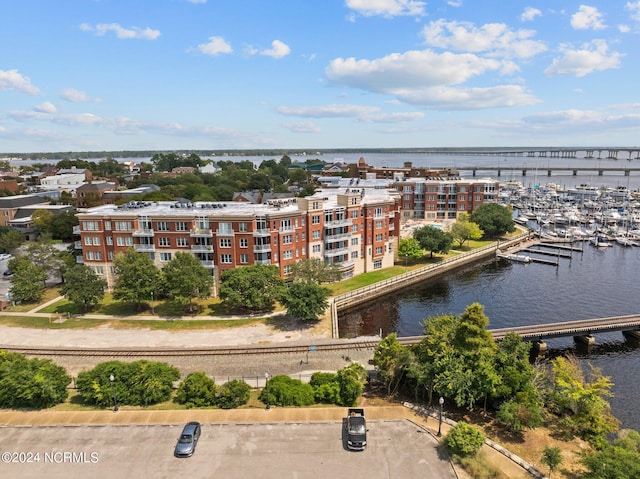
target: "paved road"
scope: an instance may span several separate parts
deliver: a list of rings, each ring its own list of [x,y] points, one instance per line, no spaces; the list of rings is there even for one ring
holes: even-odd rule
[[[275,408],[269,411],[255,409],[223,411],[121,411],[117,413],[102,411],[84,413],[44,411],[40,413],[0,411],[1,434],[0,439],[0,476],[19,479],[48,477],[53,479],[70,477],[115,478],[223,477],[229,479],[252,477],[263,478],[330,478],[341,477],[375,479],[424,477],[426,467],[431,478],[448,479],[456,477],[453,467],[442,453],[427,423],[405,407],[367,407],[369,435],[369,445],[363,453],[346,450],[343,418],[346,408]],[[194,456],[187,459],[173,458],[173,447],[184,423],[190,420],[199,420],[203,425],[203,433]]]

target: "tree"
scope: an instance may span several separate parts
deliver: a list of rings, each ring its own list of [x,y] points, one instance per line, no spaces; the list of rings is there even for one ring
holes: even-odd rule
[[[314,393],[311,385],[304,383],[298,379],[294,379],[289,376],[283,375],[277,375],[269,379],[266,387],[262,389],[258,399],[264,403],[268,403],[272,405],[287,406],[308,406],[314,403]]]
[[[64,265],[61,255],[61,251],[55,248],[50,239],[33,242],[29,242],[24,250],[23,255],[33,263],[47,273],[47,276],[54,274],[61,276],[61,269]]]
[[[515,231],[515,223],[513,219],[511,210],[506,206],[501,205],[497,203],[485,203],[478,206],[470,215],[470,221],[477,224],[480,229],[484,232],[484,236],[490,238],[498,237],[506,233]]]
[[[53,220],[54,214],[50,210],[44,209],[36,209],[31,215],[33,223],[43,237],[51,237],[51,228],[53,224]]]
[[[324,313],[328,307],[327,299],[330,293],[329,289],[312,282],[298,281],[294,281],[286,288],[280,298],[282,305],[287,308],[287,314],[292,317],[307,321],[316,320],[318,316]]]
[[[552,474],[562,462],[562,452],[560,448],[556,447],[546,446],[543,451],[541,462],[549,467],[550,470],[549,477],[550,479]]]
[[[413,238],[404,238],[400,239],[397,252],[398,256],[405,259],[405,269],[406,267],[408,258],[417,259],[423,257],[423,250],[417,240]]]
[[[71,380],[65,369],[48,359],[35,358],[29,359],[20,354],[0,351],[0,408],[47,408],[65,401],[68,396],[67,386]]]
[[[367,377],[367,373],[363,366],[357,363],[353,363],[341,369],[336,373],[336,380],[339,387],[338,404],[344,406],[353,406],[357,404],[358,400],[362,394]]]
[[[459,421],[449,432],[445,437],[444,441],[444,445],[450,454],[461,457],[472,456],[476,454],[481,448],[485,441],[485,437],[480,430],[470,425],[463,421]]]
[[[477,240],[482,238],[483,232],[477,224],[470,221],[467,213],[460,214],[458,219],[451,227],[450,231],[453,237],[454,241],[458,243],[459,247],[461,247],[469,240]]]
[[[413,233],[413,238],[417,241],[421,248],[430,252],[432,258],[434,252],[444,254],[448,253],[452,246],[453,242],[453,237],[452,233],[443,231],[442,229],[429,225],[416,229]]]
[[[0,250],[5,253],[11,252],[20,246],[25,241],[25,237],[18,229],[10,227],[0,227]]]
[[[597,446],[605,445],[607,435],[616,431],[619,426],[619,421],[611,414],[609,402],[605,398],[611,396],[612,383],[610,378],[602,375],[600,370],[596,368],[591,368],[589,377],[586,377],[576,358],[572,357],[567,358],[559,357],[551,361],[550,382],[547,393],[547,409],[561,417],[561,424],[569,434],[578,435]]]
[[[14,258],[9,261],[8,266],[14,273],[12,280],[12,284],[9,292],[13,301],[20,301],[26,303],[32,303],[39,302],[43,297],[45,292],[47,275],[45,271],[24,256]]]
[[[74,226],[78,225],[79,221],[76,215],[75,211],[66,211],[56,215],[50,226],[51,238],[55,240],[70,241],[73,237],[73,230]]]
[[[408,349],[398,341],[396,333],[391,333],[382,340],[378,345],[374,353],[373,363],[376,367],[379,377],[384,383],[387,389],[387,395],[391,395],[397,389],[401,382],[406,371]]]
[[[273,310],[276,300],[281,296],[284,286],[284,282],[279,276],[279,268],[275,265],[269,265],[257,264],[224,271],[221,276],[220,297],[224,303],[235,309],[253,311],[264,311]]]
[[[177,252],[172,260],[163,267],[162,271],[165,283],[165,287],[171,298],[180,302],[188,303],[188,309],[191,313],[194,309],[193,298],[208,298],[211,294],[211,289],[213,286],[213,277],[209,272],[200,262],[196,257],[189,253]]]
[[[135,304],[138,310],[142,309],[142,305],[152,297],[152,293],[157,292],[161,289],[161,277],[160,272],[148,255],[141,253],[137,253],[131,248],[116,255],[113,261],[113,265],[116,277],[113,290],[113,298],[117,300]]]
[[[587,467],[587,471],[581,476],[585,479],[627,479],[640,477],[640,453],[629,450],[623,447],[607,445],[602,449],[586,454],[581,462]]]
[[[86,311],[91,309],[101,302],[104,296],[104,290],[107,286],[107,282],[96,275],[93,269],[85,265],[79,264],[65,271],[65,282],[61,288],[60,293],[82,310]]]
[[[174,401],[189,408],[196,407],[205,407],[214,406],[216,403],[217,388],[214,380],[210,378],[203,372],[193,372],[188,375],[179,385],[175,396]]]
[[[249,401],[251,393],[251,388],[245,381],[234,379],[225,383],[219,388],[216,401],[218,406],[222,409],[230,409],[239,407],[245,404]]]
[[[299,259],[291,268],[291,278],[295,280],[314,282],[318,284],[327,283],[338,281],[341,279],[342,275],[337,265],[327,263],[317,258]]]

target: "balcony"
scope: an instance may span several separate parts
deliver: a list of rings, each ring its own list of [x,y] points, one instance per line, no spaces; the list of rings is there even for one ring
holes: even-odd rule
[[[264,244],[262,245],[254,245],[253,253],[262,253],[271,252],[271,245],[269,244]]]
[[[341,255],[350,254],[351,250],[350,248],[346,247],[345,248],[329,249],[325,249],[324,254],[325,257],[333,257]]]
[[[138,230],[133,230],[132,235],[134,237],[154,237],[154,230],[152,229],[136,229]]]
[[[195,253],[203,253],[212,252],[213,250],[213,246],[211,245],[191,245],[191,251]]]
[[[155,252],[155,245],[153,244],[134,244],[134,250],[137,252]]]
[[[201,260],[200,262],[203,267],[209,269],[214,269],[215,267],[214,261],[210,260]]]
[[[344,218],[346,219],[330,221],[324,223],[324,227],[327,228],[344,227],[349,226],[353,223],[351,218]]]
[[[74,226],[73,225],[72,233],[75,235],[80,235],[81,233],[80,226],[78,225]]]
[[[271,264],[271,260],[270,259],[266,259],[264,260],[255,260],[254,263],[257,264],[263,264],[267,265]]]
[[[210,238],[213,237],[213,233],[212,233],[211,229],[205,229],[197,228],[195,229],[191,229],[190,232],[190,237],[206,237]]]
[[[295,232],[295,230],[294,226],[290,225],[288,226],[282,226],[279,228],[279,232],[282,233],[291,233]]]
[[[233,230],[225,229],[217,229],[216,232],[216,236],[234,236],[234,232]]]
[[[343,240],[347,240],[351,238],[351,233],[340,233],[338,234],[325,234],[324,238],[325,242],[334,242]]]
[[[261,237],[270,236],[271,234],[271,230],[269,229],[257,229],[252,232],[252,233],[254,237]]]
[[[75,257],[76,263],[77,264],[84,264],[84,260],[82,255],[80,255]]]
[[[80,241],[75,241],[74,244],[74,249],[78,250],[82,250],[82,242]]]

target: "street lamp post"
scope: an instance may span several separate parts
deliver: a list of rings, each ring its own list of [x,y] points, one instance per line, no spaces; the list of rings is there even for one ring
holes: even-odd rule
[[[266,400],[266,405],[265,409],[270,411],[269,393],[268,385],[269,375],[268,373],[265,373],[265,380]]]
[[[437,435],[439,438],[441,435],[442,415],[443,413],[444,398],[440,397],[438,403],[439,401],[439,423]]]
[[[151,291],[151,311],[153,316],[155,314],[154,307],[154,293],[155,292]]]
[[[112,373],[109,377],[110,382],[112,391],[112,394],[114,406],[113,411],[117,412],[119,408],[118,409],[117,401],[114,384],[115,380],[115,378],[113,374]]]

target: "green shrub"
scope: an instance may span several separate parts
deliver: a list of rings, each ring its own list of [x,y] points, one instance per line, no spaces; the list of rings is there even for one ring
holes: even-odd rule
[[[178,380],[180,376],[179,369],[166,363],[143,360],[128,363],[117,361],[110,361],[96,365],[93,369],[81,372],[78,376],[76,384],[80,396],[86,404],[106,407],[113,403],[113,391],[109,378],[112,374],[115,379],[114,383],[115,395],[119,404],[136,405],[144,406],[158,403],[170,399],[174,381]]]
[[[38,409],[51,407],[66,400],[68,396],[67,387],[71,380],[65,369],[48,359],[33,358],[29,359],[20,354],[0,351],[0,408],[34,408]]]
[[[184,404],[187,408],[198,407],[203,407],[214,406],[217,402],[216,397],[217,389],[214,380],[210,378],[203,372],[192,372],[179,385],[175,396],[174,401],[180,404]]]
[[[259,398],[262,402],[282,406],[306,406],[314,403],[314,391],[310,384],[303,383],[298,379],[294,379],[285,375],[279,375],[271,378],[261,392]]]
[[[485,437],[480,430],[460,420],[449,432],[444,439],[444,445],[450,454],[462,457],[474,455],[480,450],[485,441]]]
[[[239,407],[245,404],[250,400],[251,388],[246,382],[235,379],[229,381],[221,386],[218,391],[217,400],[217,405],[223,409],[230,409]]]

